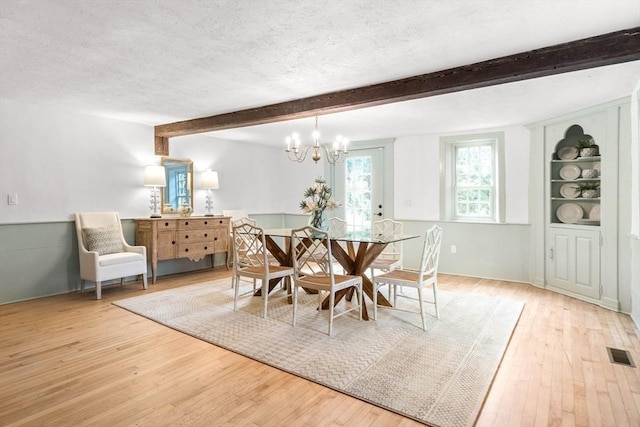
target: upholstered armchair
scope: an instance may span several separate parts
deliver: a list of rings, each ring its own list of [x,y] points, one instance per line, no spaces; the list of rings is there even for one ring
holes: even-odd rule
[[[147,289],[147,263],[146,248],[142,246],[130,246],[124,238],[120,218],[118,212],[92,212],[90,213],[75,213],[75,223],[78,242],[80,269],[81,291],[84,292],[85,284],[87,280],[95,282],[97,300],[101,298],[101,286],[103,281],[120,278],[123,285],[124,277],[142,275],[144,289]]]

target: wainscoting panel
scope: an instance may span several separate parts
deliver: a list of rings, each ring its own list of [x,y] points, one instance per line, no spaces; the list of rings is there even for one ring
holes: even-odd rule
[[[34,223],[24,224],[0,224],[0,304],[8,303],[78,291],[80,287],[78,252],[75,224],[71,222]],[[158,266],[159,276],[207,268],[211,268],[210,258],[206,257],[198,262],[194,262],[184,259],[161,261]],[[128,243],[135,244],[135,221],[123,218],[122,223],[124,235]],[[214,262],[216,266],[223,266],[226,261],[223,255],[216,255]],[[92,289],[95,285],[87,281],[87,289]],[[149,263],[148,273],[150,278],[151,271]],[[116,282],[107,280],[106,284]]]
[[[439,266],[439,271],[443,273],[520,282],[529,282],[529,250],[530,226],[525,224],[497,224],[442,222],[403,221],[404,225],[404,232],[408,234],[420,234],[420,239],[407,240],[404,245],[404,267],[409,268],[419,268],[423,240],[426,230],[435,223],[443,227],[443,238]],[[456,246],[453,254],[452,246]]]
[[[79,268],[74,221],[64,222],[18,224],[0,224],[0,304],[8,303],[78,291],[79,287]],[[444,229],[443,244],[440,261],[440,272],[523,282],[528,281],[529,237],[530,226],[526,225],[509,225],[438,222]],[[408,241],[404,243],[405,267],[418,268],[424,233],[435,222],[404,221],[406,234],[419,234],[421,238]],[[250,214],[264,228],[299,227],[307,224],[307,216],[292,214]],[[185,259],[161,261],[158,266],[158,277],[211,267],[209,256],[195,263]],[[126,240],[131,244],[135,244],[135,221],[124,218],[122,222]],[[225,255],[217,255],[214,260],[216,268],[225,265]],[[451,253],[451,245],[456,246],[456,254]],[[88,282],[87,287],[91,288],[93,284]]]
[[[0,303],[12,302],[71,292],[79,288],[79,267],[74,222],[53,222],[51,223],[41,223],[6,225],[0,225]]]

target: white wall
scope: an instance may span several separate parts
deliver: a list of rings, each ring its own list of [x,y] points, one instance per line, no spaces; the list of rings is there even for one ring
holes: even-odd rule
[[[70,113],[55,109],[0,98],[0,223],[22,223],[72,220],[73,212],[84,211],[118,210],[123,218],[144,217],[149,215],[149,189],[142,186],[144,165],[160,162],[154,154],[153,127],[110,119]],[[298,207],[304,188],[323,172],[322,167],[311,162],[300,164],[288,161],[282,149],[216,139],[203,135],[194,135],[170,140],[170,157],[189,158],[194,161],[194,171],[199,172],[211,167],[219,172],[221,189],[214,191],[214,212],[219,213],[224,209],[243,208],[256,213],[300,213]],[[204,191],[198,189],[199,176],[196,172],[195,183],[195,213],[204,213]],[[7,205],[8,194],[18,194],[18,205]]]
[[[440,137],[454,135],[452,132],[447,134],[435,134],[401,137],[396,138],[394,147],[395,161],[394,165],[395,171],[395,214],[397,218],[416,220],[437,221],[440,215],[439,196],[440,155],[439,151]],[[506,207],[505,222],[512,224],[528,224],[529,148],[531,132],[523,126],[512,126],[507,128],[474,130],[460,132],[464,134],[475,134],[501,131],[505,132],[505,193]]]
[[[220,189],[213,191],[214,213],[221,214],[223,209],[243,209],[251,213],[302,213],[298,207],[305,189],[312,183],[315,178],[323,174],[322,164],[314,164],[311,160],[301,164],[288,160],[282,148],[232,141],[228,141],[201,135],[193,135],[170,140],[170,157],[192,159],[194,163],[194,200],[196,213],[204,213],[206,190],[199,189],[200,173],[209,168],[218,172],[220,184]]]
[[[123,216],[136,216],[147,215],[148,190],[142,186],[143,166],[153,160],[153,129],[147,126],[98,118],[90,116],[69,114],[56,109],[42,107],[1,99],[0,104],[0,153],[0,220],[4,223],[59,221],[70,220],[75,211],[113,210],[118,209]],[[18,205],[12,206],[7,204],[7,194],[18,194]]]

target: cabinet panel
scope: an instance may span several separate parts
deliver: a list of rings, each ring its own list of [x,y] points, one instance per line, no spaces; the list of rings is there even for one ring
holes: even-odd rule
[[[229,233],[229,228],[227,224],[224,229],[222,228],[217,228],[214,232],[214,236],[215,252],[223,252],[227,251],[230,242]]]
[[[561,283],[566,286],[568,285],[570,278],[569,270],[572,263],[571,257],[570,244],[571,237],[565,234],[554,233],[553,237],[554,239],[553,245],[551,249],[552,255],[551,257],[552,261],[551,265],[553,269],[553,273],[552,275],[557,283]]]
[[[599,298],[600,280],[600,232],[596,230],[584,230],[561,227],[554,227],[549,230],[549,254],[547,274],[547,281],[549,285],[569,292],[595,298]]]
[[[596,235],[577,235],[575,239],[576,267],[576,286],[581,293],[588,294],[592,296],[598,296],[600,282],[599,277],[600,252],[599,249],[599,233]]]
[[[176,258],[176,235],[175,231],[167,230],[159,230],[157,233],[157,257],[159,260],[172,259]]]

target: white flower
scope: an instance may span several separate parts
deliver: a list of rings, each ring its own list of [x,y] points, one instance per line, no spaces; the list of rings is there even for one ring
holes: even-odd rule
[[[319,176],[314,182],[305,192],[304,195],[305,199],[300,204],[300,209],[306,213],[315,213],[320,212],[320,215],[326,208],[333,209],[339,207],[339,205],[332,196],[332,192],[331,188],[327,186],[325,180]]]
[[[301,210],[306,213],[310,213],[318,209],[318,204],[314,201],[308,201],[307,203],[306,201],[306,206]]]
[[[326,207],[329,209],[335,209],[340,206],[338,204],[333,197],[331,197],[327,200]]]

